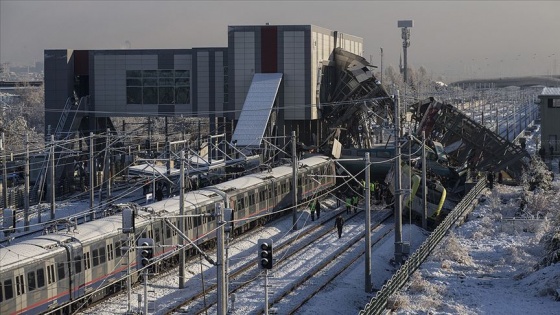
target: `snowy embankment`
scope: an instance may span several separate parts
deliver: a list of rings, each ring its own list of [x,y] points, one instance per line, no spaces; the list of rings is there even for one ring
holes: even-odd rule
[[[547,266],[539,264],[547,254],[543,237],[558,227],[558,211],[560,200],[558,182],[554,182],[551,190],[531,192],[524,197],[529,203],[528,207],[521,212],[523,188],[498,185],[492,191],[486,189],[481,197],[481,202],[468,217],[464,224],[454,229],[417,272],[412,275],[408,285],[398,298],[397,313],[405,314],[560,314],[560,302],[556,301],[556,292],[560,287],[560,263]]]

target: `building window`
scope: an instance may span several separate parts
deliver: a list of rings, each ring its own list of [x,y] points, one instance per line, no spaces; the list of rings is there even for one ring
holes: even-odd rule
[[[149,104],[153,105],[166,104],[190,104],[190,70],[127,70],[126,76],[127,104]]]

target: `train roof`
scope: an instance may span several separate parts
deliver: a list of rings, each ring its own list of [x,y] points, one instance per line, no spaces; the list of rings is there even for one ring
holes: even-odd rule
[[[70,233],[75,240],[82,243],[82,244],[86,244],[101,237],[108,236],[108,235],[117,233],[122,227],[122,216],[118,214],[116,215],[110,216],[102,218],[82,224],[78,225],[76,231]],[[54,234],[63,235],[69,235],[64,229]]]
[[[259,184],[266,180],[278,179],[287,176],[291,176],[293,170],[291,165],[283,165],[258,173],[248,175],[222,183],[217,184],[210,186],[225,192],[228,192],[236,189],[240,190],[249,188]],[[311,167],[319,165],[329,160],[328,156],[318,155],[316,156],[312,156],[298,161],[299,168]]]
[[[198,206],[210,203],[214,203],[221,200],[223,198],[215,192],[208,190],[200,189],[202,190],[192,191],[185,193],[185,201],[184,205],[186,213],[194,210]],[[147,207],[152,209],[156,213],[162,213],[178,214],[180,205],[180,196],[174,196],[158,202],[148,205]]]
[[[35,261],[42,261],[47,257],[55,253],[52,248],[48,248],[42,247],[49,243],[44,240],[39,241],[34,238],[33,243],[21,243],[16,245],[5,247],[0,247],[0,273],[8,270],[14,267],[23,266]],[[63,247],[58,250],[64,251]]]

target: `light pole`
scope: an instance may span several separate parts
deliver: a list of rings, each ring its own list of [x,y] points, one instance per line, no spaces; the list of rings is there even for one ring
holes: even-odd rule
[[[403,80],[405,84],[407,81],[407,49],[410,45],[410,32],[409,28],[413,27],[413,20],[399,20],[398,23],[398,27],[401,28],[401,36],[403,40],[403,53],[404,59]]]

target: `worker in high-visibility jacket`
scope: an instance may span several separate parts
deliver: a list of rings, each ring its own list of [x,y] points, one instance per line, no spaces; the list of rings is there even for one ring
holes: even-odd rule
[[[347,195],[345,200],[346,208],[346,213],[349,214],[350,214],[350,212],[352,204],[352,199],[348,196]]]
[[[310,208],[311,218],[313,222],[315,219],[316,204],[316,200],[315,199],[311,201],[309,205]]]

